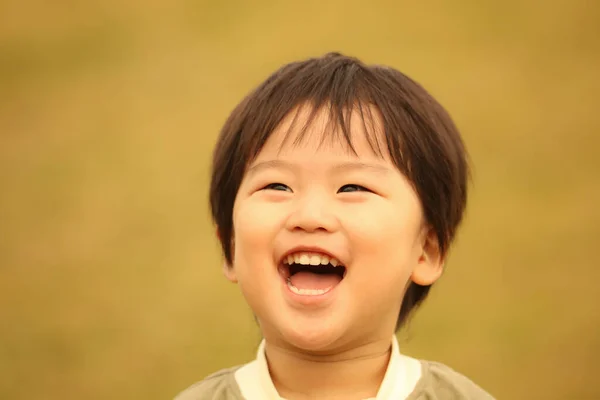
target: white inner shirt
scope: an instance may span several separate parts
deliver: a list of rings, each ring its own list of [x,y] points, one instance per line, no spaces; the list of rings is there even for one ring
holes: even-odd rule
[[[395,334],[392,339],[392,353],[383,380],[375,398],[369,398],[364,400],[385,400],[389,399],[400,400],[405,400],[414,389],[421,376],[421,363],[416,359],[402,355],[399,350],[399,345]],[[264,338],[258,349],[256,359],[238,369],[235,373],[235,378],[244,398],[248,400],[286,400],[280,397],[271,379],[265,354],[265,343]]]

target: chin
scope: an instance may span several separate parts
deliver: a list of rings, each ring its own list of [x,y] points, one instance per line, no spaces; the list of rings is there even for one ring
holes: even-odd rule
[[[339,342],[342,337],[342,330],[334,328],[333,324],[330,324],[322,322],[314,324],[302,324],[300,320],[291,325],[281,330],[283,338],[289,345],[308,352],[313,352],[317,353],[330,351],[339,345]]]

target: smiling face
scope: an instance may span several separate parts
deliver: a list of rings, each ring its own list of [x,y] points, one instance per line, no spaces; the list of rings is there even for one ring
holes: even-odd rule
[[[405,288],[411,279],[424,286],[433,283],[441,273],[441,259],[432,232],[424,221],[421,203],[411,184],[399,171],[388,156],[376,154],[369,144],[368,135],[384,135],[380,132],[365,132],[363,122],[358,115],[352,115],[352,142],[356,155],[351,151],[345,141],[327,133],[329,116],[326,111],[319,111],[299,143],[294,142],[310,111],[306,106],[297,113],[291,113],[270,136],[258,155],[249,166],[236,196],[233,211],[233,264],[225,267],[227,278],[238,283],[248,303],[257,317],[263,334],[267,341],[310,352],[327,352],[370,341],[390,337],[394,332]]]

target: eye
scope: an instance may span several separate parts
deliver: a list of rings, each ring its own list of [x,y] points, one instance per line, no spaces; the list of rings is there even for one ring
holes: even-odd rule
[[[347,193],[360,191],[363,192],[370,192],[370,190],[360,185],[352,184],[348,184],[343,186],[338,190],[338,193]]]
[[[267,185],[262,189],[264,190],[268,190],[283,191],[292,192],[291,187],[290,189],[287,185],[280,183],[272,183]]]

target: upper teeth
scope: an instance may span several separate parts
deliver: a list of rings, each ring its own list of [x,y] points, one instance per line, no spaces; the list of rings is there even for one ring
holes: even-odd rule
[[[342,264],[336,258],[317,253],[305,252],[298,252],[289,255],[283,259],[283,264],[290,264],[315,265],[325,265],[330,264],[335,267]]]

